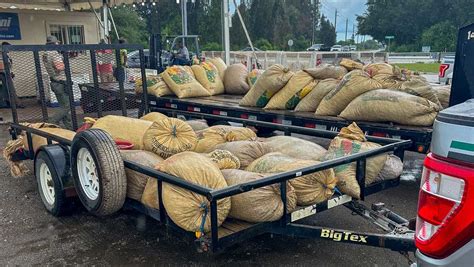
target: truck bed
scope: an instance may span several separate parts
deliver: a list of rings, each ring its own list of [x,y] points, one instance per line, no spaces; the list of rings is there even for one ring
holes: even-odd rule
[[[155,97],[149,96],[149,105],[151,110],[179,114],[181,111],[195,115],[194,117],[199,117],[199,114],[208,114],[262,121],[288,125],[299,126],[337,132],[343,127],[349,125],[353,121],[348,121],[338,117],[328,116],[318,116],[311,112],[298,112],[286,110],[265,110],[261,108],[251,107],[243,107],[238,104],[243,96],[237,95],[228,95],[224,94],[214,96],[206,97],[179,99],[174,96]],[[431,140],[432,127],[411,126],[387,123],[356,121],[360,128],[365,131],[367,135],[400,139],[413,140],[413,146],[408,150],[424,153],[428,151]]]

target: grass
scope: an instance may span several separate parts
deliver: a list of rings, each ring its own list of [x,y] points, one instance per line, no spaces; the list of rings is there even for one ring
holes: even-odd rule
[[[440,63],[403,63],[398,64],[393,64],[401,68],[405,68],[410,70],[413,71],[423,73],[438,73],[439,71],[439,69]]]

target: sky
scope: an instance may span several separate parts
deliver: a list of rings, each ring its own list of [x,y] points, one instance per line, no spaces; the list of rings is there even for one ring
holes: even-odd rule
[[[364,13],[366,9],[366,5],[367,0],[320,0],[321,4],[321,11],[334,25],[335,10],[337,9],[338,14],[337,21],[337,40],[345,40],[346,22],[346,18],[348,21],[348,30],[347,38],[350,39],[352,35],[353,31],[353,25],[357,27],[356,15],[360,15]],[[371,38],[365,36],[366,40]],[[359,37],[359,41],[363,38]]]

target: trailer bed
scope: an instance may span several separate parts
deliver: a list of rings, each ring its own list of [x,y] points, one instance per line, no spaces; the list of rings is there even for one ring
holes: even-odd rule
[[[154,97],[149,95],[148,100],[150,110],[154,111],[187,115],[191,117],[200,117],[205,118],[204,114],[222,116],[230,118],[236,118],[275,123],[285,125],[297,126],[337,132],[343,127],[349,125],[353,121],[348,121],[338,117],[328,116],[318,116],[311,112],[298,112],[286,110],[265,110],[261,108],[239,106],[239,102],[242,98],[242,96],[224,94],[215,96],[194,98],[180,99],[174,96]],[[361,121],[357,121],[358,126],[369,136],[384,137],[396,139],[412,140],[413,144],[408,150],[424,153],[428,151],[430,145],[432,132],[432,127],[425,127],[401,125],[392,123],[382,123]]]

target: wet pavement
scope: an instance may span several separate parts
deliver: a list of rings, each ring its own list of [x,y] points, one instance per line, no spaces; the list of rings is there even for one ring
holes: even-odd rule
[[[60,218],[56,218],[48,214],[43,207],[37,191],[34,176],[14,179],[10,176],[7,162],[2,157],[0,164],[0,265],[64,265],[74,264],[97,265],[208,265],[222,266],[251,265],[284,265],[363,266],[406,266],[409,262],[401,254],[385,249],[344,244],[323,240],[293,238],[274,235],[263,235],[244,242],[216,255],[197,253],[195,246],[161,226],[154,220],[131,210],[123,210],[113,216],[100,218],[87,214],[78,204],[74,205],[70,214]],[[368,197],[366,204],[379,201],[386,203],[387,207],[407,218],[415,217],[418,189],[417,179],[419,179],[423,155],[414,153],[406,153],[404,181],[399,187],[387,190]],[[342,206],[308,218],[305,223],[359,231],[379,232],[374,226],[358,216],[352,215],[350,211]],[[2,146],[9,137],[5,126],[0,126],[0,141]]]

